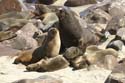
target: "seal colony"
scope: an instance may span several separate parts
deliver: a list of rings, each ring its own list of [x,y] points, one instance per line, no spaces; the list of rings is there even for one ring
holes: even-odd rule
[[[22,63],[22,64],[26,65],[26,69],[29,71],[35,71],[42,72],[53,71],[65,68],[69,66],[73,68],[74,70],[79,69],[85,68],[95,64],[102,65],[102,64],[107,66],[110,65],[110,60],[112,61],[111,64],[113,64],[113,60],[114,60],[118,61],[116,59],[118,56],[117,50],[121,50],[124,43],[124,42],[119,40],[124,40],[124,34],[120,34],[118,33],[122,31],[116,31],[123,26],[118,25],[119,24],[114,21],[118,21],[122,18],[121,17],[117,17],[117,19],[112,19],[116,17],[112,17],[106,12],[109,11],[104,8],[108,4],[109,7],[109,3],[104,2],[101,4],[96,4],[92,6],[91,6],[81,13],[87,14],[85,15],[80,15],[80,12],[77,13],[69,7],[72,6],[80,6],[84,4],[96,3],[95,2],[95,0],[86,0],[88,1],[83,0],[82,3],[77,2],[79,1],[73,0],[68,0],[64,5],[66,6],[57,6],[51,5],[57,0],[47,0],[49,1],[42,0],[38,0],[38,2],[36,3],[41,3],[43,4],[35,4],[36,10],[34,13],[35,14],[37,19],[42,20],[38,23],[43,23],[43,27],[39,26],[39,30],[43,32],[43,33],[47,33],[47,36],[44,36],[44,39],[39,39],[39,47],[35,49],[25,50],[19,53],[17,58],[15,59],[14,64]],[[100,27],[99,23],[107,23],[107,25],[104,29],[104,26]],[[37,39],[38,36],[39,38],[39,34],[36,32],[33,37],[33,38]],[[112,27],[116,24],[121,27]],[[106,35],[114,36],[112,38]],[[115,38],[114,34],[118,35]],[[118,36],[122,38],[117,39]],[[98,23],[99,27],[97,26],[95,27]],[[109,31],[109,34],[105,33]],[[106,57],[110,57],[109,59]]]

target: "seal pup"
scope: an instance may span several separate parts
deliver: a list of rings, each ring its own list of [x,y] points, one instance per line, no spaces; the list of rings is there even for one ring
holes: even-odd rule
[[[20,63],[24,63],[25,60],[25,63],[32,64],[30,63],[35,63],[42,59],[43,58],[49,58],[57,56],[59,53],[61,44],[59,32],[57,28],[52,28],[48,31],[48,35],[45,39],[42,46],[41,46],[34,50],[28,51],[27,51],[23,53],[18,57],[15,59],[14,63],[17,63],[15,64]]]
[[[65,68],[69,66],[69,62],[62,56],[60,55],[53,58],[51,58],[44,60],[46,59],[43,59],[38,62],[27,66],[26,69],[29,71],[36,71],[40,72],[53,71]]]
[[[91,46],[92,47],[87,47],[87,52],[85,56],[86,56],[86,59],[89,63],[89,65],[100,63],[104,62],[105,56],[110,55],[116,58],[118,57],[118,52],[115,50],[110,48],[106,49],[102,50],[104,49],[97,49],[99,48],[95,49],[95,47]]]

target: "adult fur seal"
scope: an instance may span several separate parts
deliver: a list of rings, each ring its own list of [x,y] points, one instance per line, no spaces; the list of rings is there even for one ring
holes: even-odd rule
[[[29,64],[37,62],[43,58],[47,58],[46,57],[48,58],[57,56],[59,54],[60,48],[61,43],[60,38],[59,32],[57,28],[51,28],[48,32],[48,36],[46,38],[43,43],[43,45],[36,49],[35,50],[27,51],[23,53],[18,57],[15,59],[14,63],[24,63],[25,61],[25,64]]]
[[[67,7],[63,7],[65,8],[60,9],[60,11],[58,15],[59,19],[60,24],[59,22],[60,27],[59,30],[60,30],[60,34],[62,43],[64,46],[64,48],[68,48],[72,46],[81,47],[84,49],[87,45],[96,44],[98,40],[97,37],[91,29],[87,27],[87,25],[84,20],[83,20],[72,11],[68,8]]]

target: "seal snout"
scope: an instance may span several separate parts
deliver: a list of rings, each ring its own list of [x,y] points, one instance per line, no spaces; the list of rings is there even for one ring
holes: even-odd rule
[[[14,59],[16,60],[12,63],[15,64],[19,64],[21,61],[17,59]]]

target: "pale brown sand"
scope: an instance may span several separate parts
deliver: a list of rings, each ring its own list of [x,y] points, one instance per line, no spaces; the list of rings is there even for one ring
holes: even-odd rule
[[[1,58],[0,56],[0,83],[10,83],[17,80],[22,79],[31,79],[36,78],[43,75],[48,75],[54,77],[58,79],[58,78],[62,79],[64,83],[104,83],[104,82],[108,76],[111,72],[112,71],[104,70],[105,69],[100,69],[88,71],[85,69],[74,71],[73,72],[71,68],[67,68],[53,72],[40,73],[36,72],[24,72],[25,70],[25,66],[21,65],[22,64],[17,65],[13,64],[12,63],[14,59],[14,58],[12,59],[6,56],[2,56]]]

